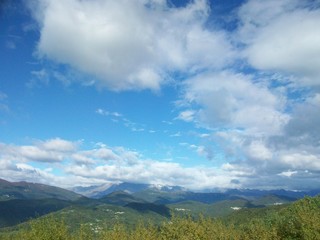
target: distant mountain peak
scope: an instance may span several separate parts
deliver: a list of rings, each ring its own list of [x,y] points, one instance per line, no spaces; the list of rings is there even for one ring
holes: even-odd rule
[[[111,183],[103,184],[95,186],[83,187],[76,187],[72,188],[72,190],[78,193],[88,197],[95,198],[100,198],[109,194],[116,191],[123,191],[130,194],[134,194],[134,193],[146,190],[150,190],[167,192],[182,191],[186,191],[186,189],[182,187],[178,186],[170,186],[159,184],[151,184],[137,183],[124,182],[120,183]]]

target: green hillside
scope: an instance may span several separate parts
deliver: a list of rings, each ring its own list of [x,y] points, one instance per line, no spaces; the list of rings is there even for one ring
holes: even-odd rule
[[[40,199],[42,200],[36,199],[16,199],[12,200],[4,201],[0,203],[0,228],[3,227],[13,226],[28,220],[56,211],[60,210],[70,205],[71,203],[67,201],[56,199]]]
[[[117,191],[112,193],[111,193],[99,199],[99,201],[105,203],[109,204],[113,204],[121,206],[123,206],[133,202],[140,203],[146,203],[146,201],[133,196],[133,195],[130,194],[123,191]]]
[[[78,199],[82,196],[71,191],[62,188],[35,183],[25,182],[10,182],[0,179],[0,201],[5,201],[15,199],[42,199],[53,198],[63,200],[67,200],[74,201]]]
[[[237,200],[226,200],[215,203],[209,204],[194,201],[178,202],[180,203],[170,204],[168,205],[172,210],[175,214],[182,215],[189,214],[194,217],[196,217],[200,215],[200,214],[205,216],[208,217],[220,217],[225,216],[241,209],[250,207],[251,206],[249,202],[249,201],[241,199]]]
[[[157,224],[165,219],[170,218],[171,214],[182,216],[189,215],[197,218],[201,214],[207,217],[223,217],[243,209],[255,207],[260,207],[289,202],[290,198],[271,195],[249,201],[241,198],[219,193],[196,193],[181,191],[174,191],[168,192],[155,189],[150,189],[132,194],[122,191],[114,192],[100,199],[90,199],[63,189],[40,184],[36,184],[24,182],[12,183],[2,180],[0,182],[0,191],[6,200],[2,199],[0,207],[0,227],[14,226],[25,221],[51,213],[55,216],[64,219],[71,229],[76,229],[83,223],[105,224],[109,225],[119,221],[131,226],[137,223],[137,219],[147,220]]]
[[[122,191],[114,192],[99,199],[90,199],[63,189],[40,184],[36,184],[24,182],[12,183],[0,179],[0,191],[1,195],[0,208],[0,239],[124,239],[217,239],[212,236],[222,239],[317,239],[320,229],[317,222],[319,217],[320,197],[310,198],[291,203],[294,199],[286,196],[270,195],[248,199],[223,193],[197,193],[182,191],[165,191],[154,189],[148,189],[132,194]]]
[[[62,240],[83,239],[89,240],[97,239],[106,240],[119,239],[136,240],[140,239],[153,240],[159,239],[164,240],[225,239],[243,240],[248,239],[320,239],[320,196],[312,198],[308,197],[287,205],[275,206],[260,208],[246,208],[236,211],[228,217],[223,219],[200,217],[195,219],[190,216],[183,217],[174,215],[169,219],[163,218],[160,223],[156,224],[139,223],[135,210],[117,206],[104,204],[91,208],[71,207],[57,212],[46,217],[41,217],[35,220],[30,221],[14,231],[9,229],[3,230],[0,234],[0,239],[14,239],[35,240],[58,239]],[[147,218],[151,217],[150,211],[144,215],[139,215]],[[188,201],[185,206],[195,204]],[[77,223],[79,225],[75,228],[71,227]],[[129,219],[135,220],[135,222],[128,222]]]
[[[289,203],[295,200],[295,199],[289,197],[273,195],[267,195],[260,198],[258,198],[250,202],[255,206],[265,206],[280,205],[284,204]]]
[[[145,190],[134,193],[133,196],[139,199],[141,199],[147,202],[165,204],[183,201],[185,200],[185,195],[186,197],[187,192],[183,191],[169,192],[156,190],[152,189],[147,189],[149,190]]]

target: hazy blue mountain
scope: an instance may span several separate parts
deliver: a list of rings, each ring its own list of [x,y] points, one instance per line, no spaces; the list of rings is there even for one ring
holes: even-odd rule
[[[165,204],[176,203],[184,201],[195,201],[205,203],[213,203],[218,201],[236,199],[240,197],[235,197],[227,194],[221,193],[198,193],[186,191],[170,191],[170,192],[153,189],[148,189],[143,191],[135,193],[133,195],[138,198],[142,199],[146,201],[155,203],[160,204]]]
[[[70,189],[70,190],[82,195],[90,198],[94,198],[97,195],[101,197],[105,191],[106,193],[108,189],[114,185],[116,184],[108,183],[105,184],[97,185],[82,187],[84,186],[78,186],[71,188]],[[111,192],[113,192],[112,190]]]
[[[83,188],[81,187],[74,188],[75,191],[88,197],[98,199],[102,198],[114,192],[124,192],[130,195],[137,199],[152,203],[161,204],[177,203],[183,201],[196,201],[208,204],[226,200],[230,200],[245,199],[251,201],[258,199],[264,196],[270,196],[270,195],[287,198],[287,201],[291,201],[303,198],[305,196],[314,196],[320,193],[320,190],[306,191],[290,191],[281,189],[275,190],[244,189],[216,189],[206,190],[203,192],[194,192],[179,186],[171,186],[147,184],[123,182],[125,183],[107,184]],[[116,203],[115,199],[109,199],[112,203]],[[122,204],[123,199],[119,201],[118,205]],[[125,197],[128,198],[128,195]]]
[[[287,197],[292,200],[295,200],[303,198],[305,196],[315,196],[319,194],[320,193],[320,189],[316,190],[306,191],[293,191],[281,189],[269,190],[249,189],[229,189],[224,192],[227,194],[242,197],[250,200],[254,199],[268,195],[274,195],[278,196]]]
[[[212,192],[208,191],[204,192],[193,192],[179,186],[170,186],[149,184],[133,183],[126,182],[113,184],[109,183],[97,186],[81,187],[74,187],[72,191],[52,186],[42,184],[25,182],[10,182],[0,179],[0,201],[15,199],[38,199],[51,198],[74,201],[78,199],[83,195],[91,198],[100,199],[114,192],[124,192],[135,197],[135,198],[149,202],[161,204],[173,203],[183,201],[197,201],[205,203],[213,203],[218,201],[227,200],[246,199],[251,201],[264,196],[271,195],[285,197],[287,197],[289,201],[299,199],[305,196],[314,196],[320,193],[320,189],[316,189],[311,191],[290,191],[281,189],[277,190],[238,189],[215,190],[217,192]]]
[[[117,192],[119,191],[126,192],[131,194],[146,190],[152,189],[155,190],[169,192],[173,192],[185,190],[183,187],[175,186],[167,186],[150,184],[132,183],[126,182],[122,182],[124,183],[106,184],[96,186],[82,187],[76,187],[72,188],[72,191],[83,195],[91,198],[95,198],[98,199],[103,197],[113,192]]]

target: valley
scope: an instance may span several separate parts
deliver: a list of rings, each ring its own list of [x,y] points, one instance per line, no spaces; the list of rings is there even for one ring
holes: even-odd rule
[[[234,213],[246,210],[257,210],[271,207],[280,209],[305,196],[314,196],[317,192],[313,190],[312,195],[307,192],[276,190],[268,191],[244,189],[240,190],[231,189],[220,192],[193,192],[177,186],[157,186],[145,184],[125,183],[110,185],[107,189],[100,186],[91,187],[92,193],[87,192],[87,196],[81,195],[78,187],[78,193],[64,189],[41,184],[22,182],[12,183],[1,179],[0,184],[0,229],[14,229],[23,227],[28,220],[40,218],[49,214],[57,219],[63,219],[72,231],[76,231],[84,224],[98,229],[104,226],[112,226],[119,222],[133,228],[138,222],[150,223],[158,225],[174,216],[190,216],[197,219],[200,215],[211,218],[226,218]],[[94,189],[101,189],[100,192]]]

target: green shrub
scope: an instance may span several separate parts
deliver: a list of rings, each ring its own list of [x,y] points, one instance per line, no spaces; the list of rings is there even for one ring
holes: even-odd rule
[[[290,206],[279,213],[279,220],[277,224],[278,231],[278,235],[283,239],[320,239],[320,196],[314,198],[308,197],[294,203]]]
[[[36,220],[33,220],[29,222],[29,229],[21,232],[19,237],[22,239],[27,240],[67,240],[71,239],[71,237],[68,232],[66,225],[65,226],[64,221],[56,219],[51,216],[47,216],[49,217],[40,218]]]

